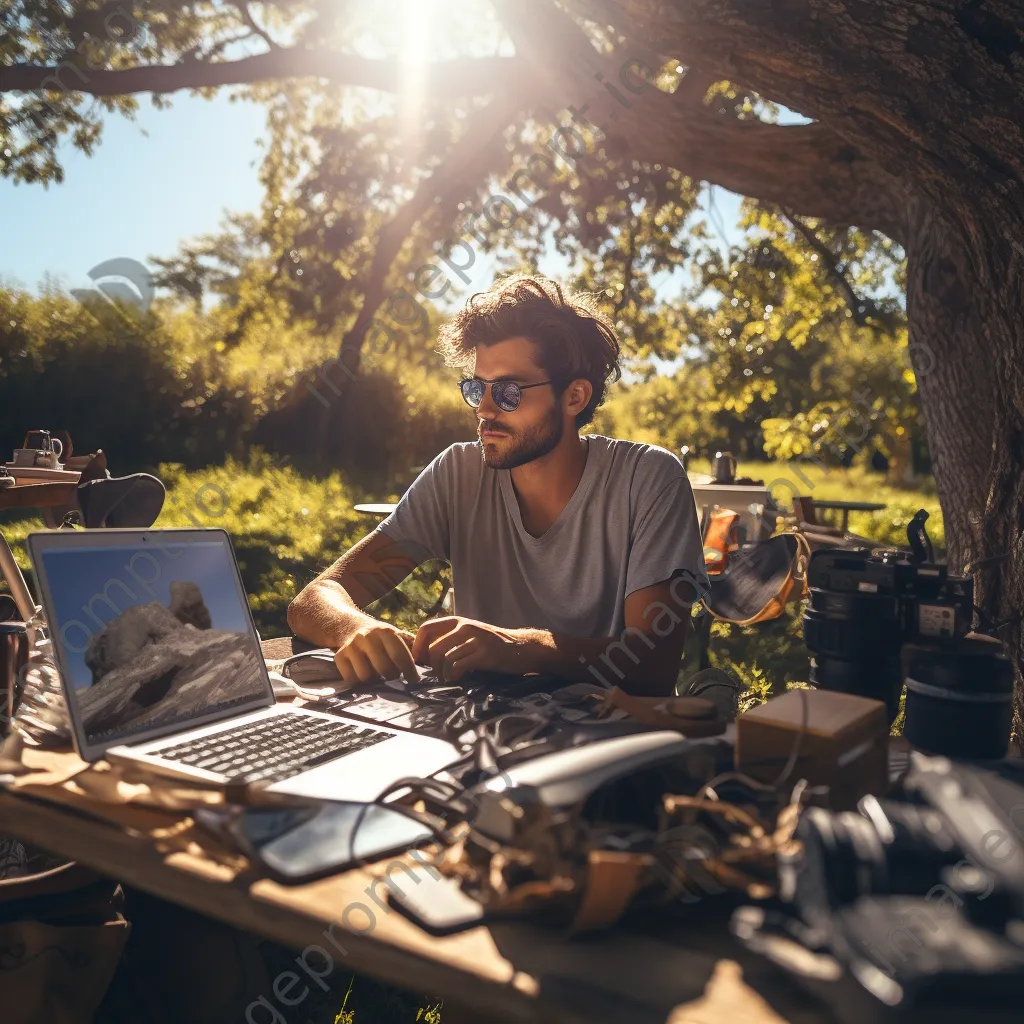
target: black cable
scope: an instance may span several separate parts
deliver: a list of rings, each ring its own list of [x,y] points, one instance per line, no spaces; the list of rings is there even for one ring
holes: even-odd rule
[[[379,794],[374,799],[363,804],[351,832],[349,842],[349,860],[361,867],[367,866],[368,861],[356,855],[355,850],[357,835],[371,807],[378,806],[404,815],[418,822],[431,831],[432,835],[446,846],[451,846],[452,838],[445,824],[439,825],[435,822],[444,820],[432,815],[424,814],[407,805],[399,803],[384,803],[385,798],[396,788],[408,788],[416,792],[422,784],[434,783],[440,781],[411,777],[398,780]],[[439,805],[458,813],[452,806],[443,801],[434,801]]]
[[[463,816],[464,809],[456,802],[458,795],[466,789],[457,783],[430,778],[416,777],[403,777],[392,783],[361,808],[350,837],[350,858],[363,867],[362,859],[355,857],[354,850],[357,834],[370,807],[379,806],[402,813],[418,821],[431,830],[434,836],[446,845],[451,845],[453,840],[446,824],[439,827],[433,822],[440,816],[424,815],[407,805],[393,802],[385,803],[386,798],[399,789],[409,789],[414,794],[453,815]],[[471,752],[448,768],[454,767],[474,756]],[[449,791],[439,798],[436,789]],[[434,793],[428,792],[433,787]]]
[[[438,827],[433,823],[439,816],[423,815],[406,805],[393,802],[385,803],[386,798],[397,790],[410,789],[411,793],[459,818],[466,819],[470,810],[458,799],[467,792],[467,787],[459,781],[446,781],[434,778],[406,777],[394,781],[373,799],[361,808],[350,837],[350,859],[361,866],[366,866],[361,858],[355,856],[355,845],[357,834],[371,806],[379,806],[398,811],[425,825],[436,838],[448,847],[455,841],[446,825]],[[445,769],[449,771],[471,761],[478,769],[493,774],[493,769],[498,769],[498,759],[494,749],[494,739],[486,732],[486,722],[478,729],[470,750],[461,758]],[[491,765],[484,764],[485,758]]]

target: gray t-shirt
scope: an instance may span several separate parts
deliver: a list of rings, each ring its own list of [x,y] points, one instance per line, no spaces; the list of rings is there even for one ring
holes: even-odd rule
[[[587,458],[582,478],[566,506],[545,533],[535,538],[525,531],[509,471],[487,467],[480,442],[454,444],[434,458],[378,528],[417,563],[444,558],[452,567],[456,614],[506,628],[532,627],[578,637],[622,636],[624,600],[631,592],[680,576],[693,586],[677,584],[671,593],[680,605],[707,593],[708,585],[695,500],[682,463],[666,448],[586,433]],[[653,608],[649,616],[654,622],[660,609]]]

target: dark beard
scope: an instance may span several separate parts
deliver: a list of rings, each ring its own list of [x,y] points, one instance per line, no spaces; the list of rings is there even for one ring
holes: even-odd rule
[[[528,463],[551,452],[561,441],[564,431],[564,422],[559,409],[555,407],[546,421],[524,433],[510,436],[513,442],[512,447],[502,454],[488,452],[486,445],[483,445],[484,461],[489,468],[509,470]]]

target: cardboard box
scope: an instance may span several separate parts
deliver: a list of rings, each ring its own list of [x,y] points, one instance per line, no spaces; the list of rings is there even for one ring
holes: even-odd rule
[[[868,793],[880,795],[888,789],[888,716],[884,702],[827,690],[795,689],[770,700],[738,717],[736,725],[735,765],[738,771],[764,782],[774,783],[783,771],[800,736],[795,765],[781,788],[786,793],[803,777],[812,786],[829,786],[829,795],[819,802],[835,810],[853,810],[862,796]]]

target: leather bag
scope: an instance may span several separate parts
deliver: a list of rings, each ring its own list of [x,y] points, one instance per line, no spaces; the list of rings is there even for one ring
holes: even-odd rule
[[[811,547],[800,532],[781,534],[734,555],[727,573],[709,578],[710,590],[701,603],[715,620],[747,626],[777,618],[783,614],[788,603],[807,596],[807,569]]]

